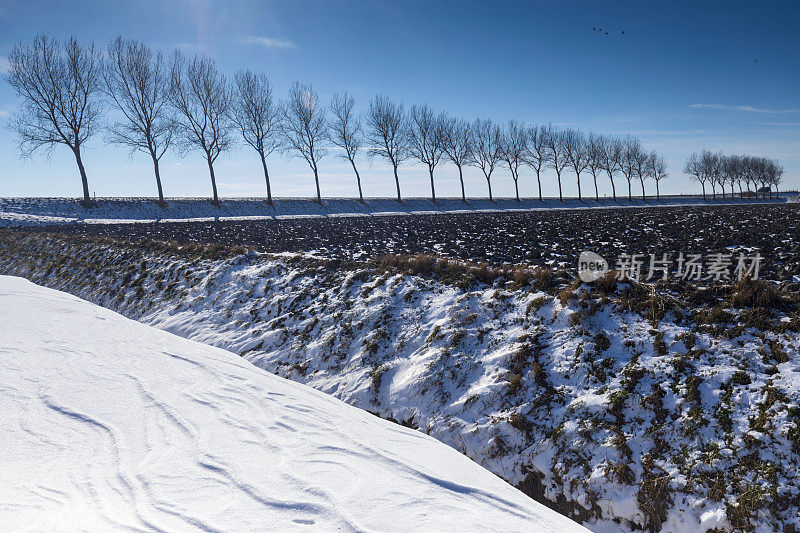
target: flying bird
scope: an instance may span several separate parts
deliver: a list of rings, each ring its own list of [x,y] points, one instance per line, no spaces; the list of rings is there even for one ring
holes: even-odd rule
[[[622,30],[621,33],[623,36],[625,32],[625,30]]]

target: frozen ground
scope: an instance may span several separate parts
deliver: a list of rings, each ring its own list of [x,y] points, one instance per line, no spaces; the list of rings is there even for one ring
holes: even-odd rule
[[[208,200],[193,198],[176,198],[168,200],[169,206],[161,209],[151,198],[106,198],[98,200],[98,207],[85,209],[75,198],[0,198],[0,226],[55,224],[78,222],[87,223],[192,221],[281,219],[280,218],[401,214],[518,211],[604,207],[622,207],[751,203],[755,200],[721,199],[704,202],[701,196],[666,196],[659,202],[650,197],[646,202],[637,197],[630,201],[621,198],[616,202],[609,198],[602,198],[599,203],[590,198],[580,202],[572,197],[561,202],[556,198],[547,198],[542,202],[532,199],[525,199],[520,202],[505,198],[490,202],[484,199],[469,199],[465,205],[460,199],[446,198],[438,200],[436,204],[427,199],[411,198],[400,203],[388,198],[369,198],[364,205],[354,199],[344,198],[324,199],[322,206],[309,199],[295,198],[277,199],[274,206],[269,206],[264,200],[240,198],[223,199],[220,207],[213,206]],[[756,200],[760,202],[786,202],[786,197],[778,200]]]
[[[681,206],[657,208],[604,208],[560,210],[544,209],[526,212],[450,213],[384,216],[337,217],[309,217],[278,220],[125,224],[74,224],[18,227],[12,231],[55,232],[73,235],[106,236],[128,241],[151,240],[238,246],[271,253],[298,252],[331,259],[364,261],[392,254],[432,254],[476,262],[524,264],[552,268],[574,268],[580,252],[589,250],[599,253],[614,265],[621,254],[654,254],[660,259],[666,252],[674,261],[680,252],[701,254],[746,252],[763,256],[759,275],[776,281],[800,283],[800,204],[785,204]]]
[[[579,531],[583,528],[539,504],[452,449],[421,433],[383,420],[308,387],[269,374],[230,352],[196,343],[138,323],[70,295],[46,289],[19,278],[0,276],[0,446],[4,457],[0,473],[0,530],[114,530],[118,529],[228,531],[261,530],[418,530]]]

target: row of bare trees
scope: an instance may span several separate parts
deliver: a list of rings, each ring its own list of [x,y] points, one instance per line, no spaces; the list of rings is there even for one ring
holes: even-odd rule
[[[486,180],[489,200],[493,200],[492,177],[498,166],[509,169],[518,201],[520,174],[528,167],[536,176],[539,200],[542,199],[542,171],[551,169],[556,173],[561,201],[564,195],[562,177],[565,171],[575,175],[579,200],[583,201],[582,176],[592,176],[595,199],[599,201],[598,177],[609,180],[615,201],[617,197],[615,177],[626,179],[629,199],[633,199],[632,185],[638,182],[646,199],[645,180],[653,180],[660,200],[659,184],[667,175],[665,160],[656,153],[646,151],[636,137],[614,138],[551,125],[538,126],[509,121],[505,126],[484,118],[469,122],[438,112],[427,105],[404,106],[385,96],[376,96],[362,115],[356,111],[354,98],[347,93],[334,95],[328,107],[323,105],[310,85],[294,84],[284,102],[275,98],[268,77],[244,69],[228,80],[211,59],[200,55],[189,59],[177,50],[169,61],[140,41],[118,38],[110,43],[105,55],[92,44],[82,46],[74,37],[62,43],[41,34],[30,43],[17,43],[9,55],[9,82],[23,101],[10,122],[19,135],[22,154],[30,157],[37,149],[65,145],[73,151],[81,175],[85,204],[91,204],[81,148],[92,136],[105,128],[108,141],[148,154],[152,160],[160,204],[165,203],[159,161],[172,146],[184,153],[198,150],[207,162],[215,205],[219,201],[214,165],[219,156],[241,141],[257,152],[263,168],[268,203],[273,199],[267,160],[275,151],[304,159],[314,174],[317,200],[321,201],[319,163],[332,149],[352,166],[362,203],[364,195],[356,158],[363,150],[369,157],[382,159],[392,166],[398,201],[402,201],[398,168],[409,159],[424,165],[429,174],[431,200],[436,201],[435,170],[447,161],[458,168],[462,201],[466,201],[464,167],[478,167]],[[106,125],[100,122],[106,106],[116,110],[116,120]],[[723,172],[701,171],[701,185]]]
[[[716,199],[718,186],[724,200],[726,193],[726,185],[729,189],[731,198],[735,196],[735,187],[738,186],[740,198],[761,194],[765,197],[768,192],[771,198],[774,187],[776,195],[784,172],[783,167],[776,161],[768,158],[745,155],[732,155],[718,154],[705,150],[699,153],[692,153],[685,164],[683,172],[702,185],[704,200],[706,196],[706,184],[711,185],[713,198]]]

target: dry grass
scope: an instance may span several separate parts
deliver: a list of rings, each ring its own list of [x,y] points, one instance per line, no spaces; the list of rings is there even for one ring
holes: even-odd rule
[[[733,286],[734,287],[730,298],[731,306],[739,308],[747,308],[771,310],[780,310],[785,311],[794,307],[794,303],[789,295],[781,292],[776,286],[769,282],[762,280],[753,280],[749,278],[745,278]]]
[[[550,291],[556,286],[557,280],[551,271],[539,267],[531,268],[524,265],[511,265],[493,266],[487,263],[475,263],[428,254],[398,255],[386,255],[369,261],[368,265],[374,268],[425,277],[434,277],[438,280],[447,283],[465,287],[475,283],[492,284],[499,280],[511,283],[511,289],[529,286],[537,290]]]

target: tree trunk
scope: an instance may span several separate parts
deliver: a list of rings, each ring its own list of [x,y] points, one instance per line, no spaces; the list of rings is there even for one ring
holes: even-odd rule
[[[435,189],[433,172],[433,168],[429,167],[430,182],[431,188],[431,199],[434,204],[436,203]]]
[[[271,186],[268,172],[268,168],[266,162],[264,154],[260,153],[261,160],[266,182],[267,202],[269,205],[273,205],[273,202],[271,192]]]
[[[213,165],[213,162],[210,156],[207,156],[207,161],[210,174],[211,181],[213,193],[212,205],[219,206],[218,192],[217,189]]]
[[[742,199],[744,198],[743,193],[742,184],[740,179],[738,182],[738,184],[740,191],[740,199]]]
[[[516,199],[519,203],[521,201],[519,196],[518,181],[518,177],[517,177],[515,178],[514,179],[515,187]]]
[[[657,196],[657,202],[660,202],[660,197],[659,184],[659,180],[656,180]]]
[[[460,183],[461,187],[462,195],[462,202],[466,203],[465,188],[464,186],[463,173],[461,165],[456,165],[458,166]]]
[[[703,200],[706,201],[707,201],[706,196],[705,182],[701,182],[703,194]]]
[[[399,180],[397,169],[397,164],[393,163],[394,178],[395,178],[397,194],[397,199],[398,203],[402,203],[401,193],[400,189]]]
[[[644,183],[644,179],[640,177],[640,181],[642,192],[642,197],[643,201],[646,201],[646,197]]]
[[[559,187],[559,198],[561,202],[563,202],[562,185],[560,174],[561,173],[557,172],[558,183]]]
[[[613,176],[610,172],[609,174],[608,173],[609,177],[612,187],[612,190],[613,200],[616,202],[617,199],[616,196],[615,184],[613,178]]]
[[[152,161],[153,159],[154,171],[156,180],[159,199],[158,204],[159,206],[164,207],[167,205],[164,198],[160,174],[159,161],[157,157],[154,153],[151,153]]]
[[[596,175],[593,174],[594,188],[595,188],[596,196],[596,200],[599,204],[599,193],[598,188],[597,179]]]
[[[537,168],[537,179],[539,198],[540,202],[543,202],[542,191],[541,180],[540,176],[540,172]]]
[[[318,170],[316,164],[312,167],[314,174],[315,184],[316,188],[317,202],[320,205],[322,205],[320,188],[319,183]]]
[[[711,183],[712,187],[712,196],[713,200],[716,200],[716,187],[714,183],[714,182]]]
[[[492,190],[491,186],[490,175],[486,175],[487,182],[488,186],[489,200],[491,202],[493,201]]]
[[[582,198],[582,195],[580,177],[580,173],[577,173],[576,171],[576,177],[578,189],[578,193],[579,201],[583,202]]]
[[[88,185],[88,181],[84,166],[83,165],[79,147],[77,147],[73,150],[79,170],[82,182],[83,194],[83,198],[82,203],[84,207],[92,207],[94,203],[90,197]]]
[[[364,204],[365,202],[364,203],[362,188],[360,179],[360,175],[357,169],[355,162],[353,158],[349,158],[354,171],[356,175],[359,194],[359,199],[360,203]]]
[[[629,201],[632,202],[632,192],[631,179],[626,180],[628,181],[629,197]]]

